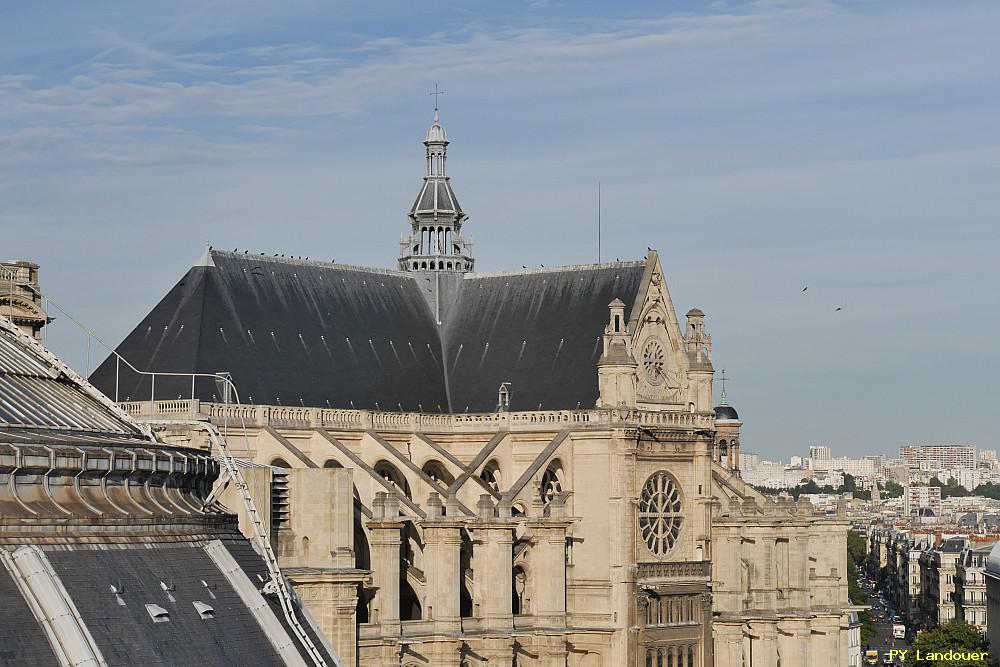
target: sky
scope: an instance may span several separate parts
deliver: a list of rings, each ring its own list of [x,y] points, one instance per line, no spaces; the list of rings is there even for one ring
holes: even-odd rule
[[[1000,248],[1000,3],[939,1],[573,2],[384,1],[379,3],[320,0],[111,2],[0,3],[0,257],[38,262],[44,294],[109,343],[117,345],[198,258],[205,244],[392,268],[424,168],[422,139],[433,113],[433,84],[441,86],[441,117],[450,137],[448,173],[466,211],[479,271],[597,261],[597,182],[602,184],[602,259],[642,259],[648,245],[659,251],[678,314],[696,305],[706,311],[716,369],[726,368],[728,398],[744,420],[743,449],[783,460],[823,443],[837,456],[897,452],[900,444],[964,442],[997,449],[995,388],[1000,380],[1000,271],[995,262]],[[45,342],[81,372],[103,359],[63,314],[56,312]]]

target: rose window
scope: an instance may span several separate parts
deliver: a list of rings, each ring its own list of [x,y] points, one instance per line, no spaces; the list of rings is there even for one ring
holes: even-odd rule
[[[658,557],[665,557],[673,549],[679,536],[683,521],[681,498],[679,490],[671,477],[665,472],[660,471],[650,476],[643,488],[639,501],[639,526],[641,538],[651,553]]]

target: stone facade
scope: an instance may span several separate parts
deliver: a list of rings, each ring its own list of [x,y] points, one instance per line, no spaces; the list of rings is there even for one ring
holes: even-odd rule
[[[26,261],[0,261],[0,315],[13,321],[23,332],[32,336],[39,341],[42,337],[41,330],[50,320],[43,308],[38,280],[39,265]]]

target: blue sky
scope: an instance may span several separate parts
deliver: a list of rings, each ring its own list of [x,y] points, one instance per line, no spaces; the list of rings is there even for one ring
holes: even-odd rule
[[[392,267],[424,166],[420,142],[433,110],[428,91],[440,82],[442,118],[452,140],[448,170],[470,220],[480,270],[595,261],[596,181],[603,182],[604,258],[642,258],[648,245],[660,250],[677,310],[701,306],[714,339],[716,367],[727,367],[729,397],[745,419],[745,448],[783,459],[814,444],[831,444],[837,455],[890,452],[907,443],[962,442],[1000,448],[991,424],[1000,369],[997,253],[1000,248],[1000,4],[993,2],[851,2],[799,1],[632,3],[562,2],[317,2],[21,3],[0,4],[0,255],[39,262],[44,291],[112,343],[120,340],[200,255],[202,243]],[[87,346],[63,317],[50,327],[48,344],[83,371]]]

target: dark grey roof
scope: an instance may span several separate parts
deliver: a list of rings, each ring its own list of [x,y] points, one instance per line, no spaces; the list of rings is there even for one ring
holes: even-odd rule
[[[720,405],[715,407],[715,417],[716,421],[725,420],[739,421],[739,417],[737,411],[731,405]]]
[[[46,666],[59,664],[49,645],[48,641],[7,570],[0,566],[0,640],[0,667]]]
[[[139,369],[187,373],[230,371],[245,403],[436,412],[493,411],[500,382],[513,382],[511,409],[566,409],[594,407],[598,395],[596,363],[601,351],[600,338],[608,317],[608,302],[617,297],[632,307],[647,264],[641,261],[494,274],[469,274],[438,287],[425,275],[212,251],[209,266],[194,266],[117,349]],[[122,368],[118,400],[150,400],[150,381]],[[157,400],[190,396],[190,381],[160,378],[155,385]],[[111,357],[96,370],[91,381],[114,397],[116,365]],[[196,383],[196,398],[219,401],[221,392],[208,380]]]
[[[640,262],[547,271],[466,276],[444,333],[452,411],[488,412],[495,409],[501,382],[511,382],[511,410],[593,408],[598,397],[596,364],[602,352],[601,338],[609,318],[608,304],[617,297],[632,308],[646,266]]]
[[[141,370],[177,372],[230,372],[244,403],[371,408],[416,410],[418,400],[428,410],[447,405],[437,328],[414,280],[406,274],[325,264],[283,261],[262,257],[213,252],[214,266],[194,266],[117,349]],[[149,400],[150,380],[122,369],[118,400]],[[159,378],[156,387],[156,398],[189,397],[190,380]],[[111,396],[115,394],[115,364],[112,356],[93,373],[92,382]],[[196,384],[196,396],[204,400],[219,400],[221,393],[211,380]]]
[[[47,555],[109,666],[154,665],[280,665],[284,664],[250,611],[204,550],[193,545],[175,548],[48,551]],[[170,613],[170,622],[154,623],[145,608],[146,603],[159,605]],[[199,600],[215,608],[215,618],[202,620],[192,604]],[[124,606],[118,604],[109,587],[123,585]],[[172,603],[160,582],[174,587]],[[214,587],[211,591],[202,584],[202,579]]]
[[[964,538],[950,538],[944,541],[943,541],[940,547],[940,551],[944,553],[959,553],[965,548],[967,543]],[[926,516],[933,516],[933,512],[932,514]]]

